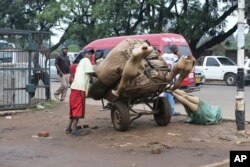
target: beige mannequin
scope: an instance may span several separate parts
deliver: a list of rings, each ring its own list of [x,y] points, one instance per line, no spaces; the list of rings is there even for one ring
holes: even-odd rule
[[[178,89],[174,91],[173,92],[174,97],[188,109],[190,110],[188,111],[197,112],[198,110],[199,98],[195,96],[191,96],[186,93],[185,91]]]
[[[119,96],[121,92],[122,91],[126,88],[125,87],[129,85],[133,79],[137,77],[138,75],[143,74],[145,67],[143,60],[146,57],[153,51],[153,47],[148,45],[145,41],[142,45],[142,46],[132,49],[132,54],[129,59],[126,63],[122,73],[122,77],[117,89],[118,90],[112,90],[112,92],[115,96]]]
[[[221,123],[222,119],[222,113],[221,108],[217,105],[212,105],[203,100],[196,96],[193,96],[188,94],[182,90],[176,89],[178,90],[173,91],[173,94],[176,99],[183,105],[187,113],[187,118],[186,122],[189,123],[197,124],[202,125],[209,125],[214,124]]]
[[[192,55],[188,55],[187,58],[181,57],[178,61],[173,67],[173,68],[166,77],[166,81],[172,81],[174,77],[178,74],[180,74],[177,80],[176,82],[175,80],[174,86],[171,88],[172,90],[173,91],[181,86],[181,83],[184,79],[192,70],[195,63],[195,60],[193,56]]]

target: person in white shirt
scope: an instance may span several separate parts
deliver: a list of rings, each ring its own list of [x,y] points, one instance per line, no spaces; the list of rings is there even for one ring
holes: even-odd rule
[[[171,53],[164,53],[162,56],[162,57],[168,65],[168,68],[172,70],[173,67],[176,62],[177,64],[177,62],[181,56],[180,55],[178,52],[178,47],[176,45],[172,45],[171,47],[170,45],[170,49]],[[173,116],[180,115],[180,113],[175,111],[175,103],[173,95],[169,92],[165,92],[164,95],[168,100],[170,104],[171,111]]]
[[[83,129],[78,129],[77,127],[80,118],[84,118],[85,114],[85,103],[89,87],[90,80],[90,76],[94,71],[92,65],[90,61],[92,54],[94,54],[94,50],[90,49],[92,50],[87,50],[81,54],[84,54],[76,69],[74,79],[71,85],[71,91],[69,100],[70,108],[70,114],[69,112],[70,118],[69,123],[67,128],[66,129],[66,134],[72,133],[72,135],[78,135],[76,136],[82,135]]]

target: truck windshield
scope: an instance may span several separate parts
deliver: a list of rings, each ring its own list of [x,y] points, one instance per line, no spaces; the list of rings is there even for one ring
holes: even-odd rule
[[[226,57],[218,57],[218,59],[222,65],[230,66],[235,65],[237,64],[232,60]]]
[[[191,52],[188,46],[182,46],[178,45],[178,49],[180,54],[184,56],[191,55]],[[170,48],[171,45],[166,45],[164,48],[164,53],[171,53]]]

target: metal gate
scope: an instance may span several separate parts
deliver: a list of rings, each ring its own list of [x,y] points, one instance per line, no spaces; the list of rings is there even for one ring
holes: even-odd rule
[[[33,31],[21,30],[1,29],[0,27],[0,111],[3,110],[18,109],[27,108],[37,103],[43,102],[50,99],[50,76],[49,59],[48,49],[50,48],[50,32]]]

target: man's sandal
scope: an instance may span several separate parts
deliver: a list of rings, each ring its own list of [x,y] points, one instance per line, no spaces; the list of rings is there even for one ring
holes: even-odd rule
[[[73,131],[70,129],[66,129],[65,132],[67,134],[69,134]]]

